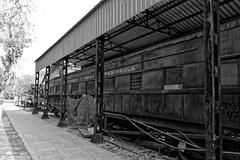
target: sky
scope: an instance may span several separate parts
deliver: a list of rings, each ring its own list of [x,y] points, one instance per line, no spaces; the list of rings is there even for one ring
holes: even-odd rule
[[[34,5],[34,11],[31,17],[31,21],[34,26],[32,35],[33,39],[32,43],[29,47],[25,49],[22,57],[19,61],[15,68],[17,75],[19,76],[27,74],[30,75],[35,75],[35,65],[34,61],[50,47],[70,29],[74,25],[85,15],[96,5],[97,5],[100,0],[32,0]]]

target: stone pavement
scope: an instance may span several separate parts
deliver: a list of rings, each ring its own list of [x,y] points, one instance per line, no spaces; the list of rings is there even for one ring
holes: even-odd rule
[[[13,127],[9,120],[4,112],[2,112],[2,107],[0,104],[0,160],[31,160],[31,156],[30,155],[26,149],[21,139],[18,135],[16,131]]]
[[[121,158],[114,154],[99,147],[94,144],[87,141],[81,138],[71,134],[65,131],[60,128],[56,127],[49,123],[34,116],[30,112],[26,112],[22,110],[17,109],[14,105],[8,104],[10,105],[4,105],[4,109],[9,119],[21,138],[30,154],[34,160],[120,160]]]

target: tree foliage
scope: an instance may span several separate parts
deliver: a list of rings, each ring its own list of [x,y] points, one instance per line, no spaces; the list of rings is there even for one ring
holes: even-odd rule
[[[4,92],[3,91],[4,97],[14,97],[15,95],[14,88],[15,90],[16,80],[16,73],[14,72],[9,72],[10,75],[11,73],[8,85],[6,86]]]
[[[5,98],[18,96],[19,97],[28,97],[32,96],[32,86],[34,83],[34,77],[30,75],[24,75],[20,77],[17,77],[14,73],[14,79],[13,77],[11,81],[6,88],[5,88],[3,93]]]
[[[30,36],[31,30],[31,24],[29,20],[29,16],[32,10],[31,7],[31,1],[29,0],[1,0],[0,3],[0,49],[1,47],[0,53],[1,57],[0,62],[1,60],[2,65],[0,65],[0,92],[5,88],[8,83],[10,83],[12,76],[11,69],[12,65],[16,64],[19,58],[22,56],[24,48],[28,47],[28,46],[31,42]]]
[[[14,88],[14,92],[16,96],[22,96],[31,91],[31,87],[33,87],[30,85],[34,84],[34,77],[29,75],[25,75],[20,78],[17,78],[15,82]]]

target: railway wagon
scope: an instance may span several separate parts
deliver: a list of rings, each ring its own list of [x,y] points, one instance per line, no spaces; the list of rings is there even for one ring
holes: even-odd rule
[[[105,61],[104,88],[104,107],[106,127],[108,121],[118,119],[109,113],[121,114],[144,122],[151,125],[170,129],[174,129],[194,133],[204,133],[204,62],[203,39],[202,32],[195,32],[164,43],[154,45],[142,50],[126,55],[113,58],[109,60]],[[223,123],[224,133],[240,133],[240,43],[240,19],[225,23],[221,27],[221,43],[220,47],[221,61],[221,77],[222,91]],[[95,68],[94,64],[89,63],[80,70],[69,74],[67,92],[72,98],[78,98],[85,94],[95,95]],[[60,103],[61,85],[61,78],[58,77],[51,80],[50,85],[50,104],[58,107]]]

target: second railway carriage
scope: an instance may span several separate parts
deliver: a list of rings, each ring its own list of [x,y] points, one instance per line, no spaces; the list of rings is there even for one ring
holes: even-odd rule
[[[163,43],[126,55],[113,58],[105,61],[104,88],[104,111],[106,115],[106,121],[110,120],[114,121],[117,117],[111,116],[107,116],[107,113],[116,113],[140,120],[151,125],[171,129],[175,129],[193,133],[204,133],[204,114],[205,110],[204,103],[204,64],[203,37],[201,31]],[[240,132],[240,50],[240,19],[223,24],[221,27],[221,77],[222,91],[223,125],[224,131],[236,132]],[[78,98],[85,94],[95,95],[95,66],[90,63],[80,70],[69,74],[68,77],[68,95],[74,98]],[[60,106],[61,82],[61,78],[58,77],[51,80],[50,85],[50,104],[56,106]]]

